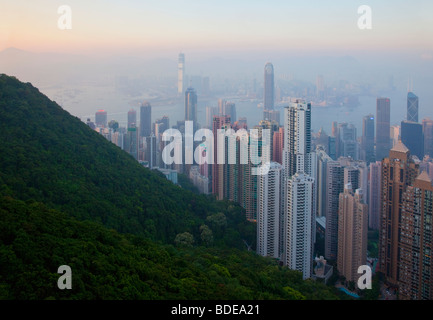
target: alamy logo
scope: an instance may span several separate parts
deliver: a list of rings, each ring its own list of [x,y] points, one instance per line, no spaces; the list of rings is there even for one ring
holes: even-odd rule
[[[59,289],[63,290],[66,289],[72,289],[72,271],[69,265],[61,265],[58,269],[57,273],[62,274],[64,274],[63,275],[59,277],[57,284]]]
[[[358,8],[358,14],[362,14],[361,15],[358,19],[358,28],[362,30],[367,29],[372,29],[372,11],[370,6],[366,5],[363,5]]]
[[[66,5],[63,5],[58,8],[57,13],[61,15],[58,20],[57,25],[60,30],[68,30],[72,29],[72,11],[70,6]]]
[[[251,168],[253,175],[267,175],[270,165],[270,129],[262,129],[259,136],[259,129],[250,129],[250,133],[244,129],[236,131],[232,129],[218,129],[215,141],[213,132],[209,129],[200,129],[193,133],[193,121],[185,121],[185,133],[184,138],[179,130],[175,129],[167,129],[163,134],[162,141],[169,142],[164,148],[162,154],[162,158],[165,164],[169,165],[173,164],[182,164],[184,158],[186,164],[194,164],[194,159],[197,164],[235,164],[237,163],[237,149],[239,152],[239,164],[246,164],[250,163],[256,166]],[[201,152],[201,148],[197,147],[194,151],[194,142],[200,142],[206,149],[205,153]],[[216,143],[216,162],[214,155],[214,147]],[[186,145],[183,147],[183,140]],[[185,153],[183,158],[183,150]]]
[[[360,274],[363,274],[359,277],[357,285],[359,289],[363,290],[366,289],[372,289],[372,272],[370,267],[366,265],[360,265],[357,271],[359,275]]]

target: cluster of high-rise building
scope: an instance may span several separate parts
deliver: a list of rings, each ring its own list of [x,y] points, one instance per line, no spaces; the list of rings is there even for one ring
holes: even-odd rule
[[[165,130],[169,129],[169,116],[164,116],[153,123],[151,121],[152,107],[149,102],[145,101],[139,106],[139,123],[137,120],[137,111],[134,109],[130,109],[127,114],[127,123],[126,127],[121,127],[117,121],[113,120],[107,123],[107,111],[103,110],[98,110],[95,114],[95,120],[94,124],[89,118],[87,124],[109,140],[128,153],[145,166],[152,168],[158,167],[162,168],[166,168],[162,160],[162,151],[164,144],[162,140],[162,135]]]
[[[318,160],[317,191],[318,189],[317,214],[326,216],[325,245],[325,258],[337,261],[337,269],[348,279],[356,281],[357,276],[356,269],[359,265],[365,264],[366,252],[366,235],[367,227],[379,231],[378,256],[378,271],[382,272],[387,283],[396,288],[400,299],[433,299],[433,280],[429,275],[433,271],[431,263],[431,231],[433,163],[431,157],[432,140],[431,135],[432,120],[423,118],[422,123],[418,123],[418,98],[413,92],[409,92],[407,98],[407,120],[402,121],[400,126],[390,126],[390,98],[377,98],[376,126],[372,114],[363,117],[363,129],[361,138],[357,139],[353,126],[334,123],[331,137],[320,131],[315,140]]]
[[[192,86],[185,87],[185,57],[180,53],[178,67],[178,93],[184,93],[185,118],[172,127],[181,133],[184,147],[187,121],[193,121],[195,131],[201,128],[212,129],[213,150],[203,141],[195,141],[191,150],[185,148],[182,154],[182,162],[169,165],[163,163],[161,156],[166,142],[162,142],[162,133],[170,127],[166,116],[151,123],[151,106],[147,101],[141,105],[139,127],[135,110],[128,111],[128,128],[121,128],[114,122],[107,123],[107,113],[100,109],[95,115],[95,124],[88,123],[114,143],[151,168],[158,167],[186,174],[201,193],[236,202],[245,208],[246,218],[257,223],[257,254],[278,259],[282,265],[301,272],[304,278],[320,277],[313,267],[315,259],[322,266],[331,263],[345,279],[357,283],[359,266],[367,265],[367,230],[377,230],[379,234],[377,270],[383,273],[387,283],[396,287],[401,299],[433,299],[433,272],[431,240],[433,200],[433,121],[427,118],[418,123],[418,97],[411,91],[407,97],[407,118],[398,125],[390,125],[391,101],[385,97],[377,97],[376,114],[369,114],[362,118],[362,129],[359,136],[356,127],[349,123],[333,123],[330,136],[322,129],[314,134],[311,129],[312,104],[301,99],[292,99],[285,107],[281,126],[280,111],[274,109],[274,69],[272,63],[267,62],[264,69],[263,120],[249,129],[245,118],[237,117],[235,103],[224,99],[218,99],[218,106],[206,107],[206,122],[202,127],[197,121],[197,92]],[[214,163],[184,162],[195,150],[204,158],[210,156]],[[314,244],[319,236],[324,240],[323,257],[317,258]],[[317,78],[317,96],[324,97],[323,75]],[[222,129],[229,133],[221,140],[217,132]],[[259,174],[265,164],[267,173]]]
[[[381,171],[381,195],[379,229],[380,233],[379,244],[379,269],[385,275],[387,282],[397,288],[401,299],[433,299],[433,282],[431,276],[432,269],[431,256],[431,222],[433,194],[431,163],[428,159],[422,162],[416,156],[412,156],[409,148],[400,141],[390,150],[389,157],[382,160]]]

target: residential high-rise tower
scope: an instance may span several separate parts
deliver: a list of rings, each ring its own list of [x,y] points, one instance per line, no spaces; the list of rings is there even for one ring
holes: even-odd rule
[[[347,281],[352,281],[356,283],[361,274],[357,274],[359,266],[366,265],[367,251],[368,208],[363,199],[363,193],[362,189],[357,189],[354,193],[351,184],[346,184],[344,192],[339,195],[338,230],[338,245],[337,268],[340,274],[345,277]]]
[[[280,258],[280,199],[281,192],[280,192],[282,173],[282,165],[271,161],[269,170],[267,174],[258,176],[257,181],[257,253],[263,256],[269,256],[275,258]]]
[[[432,214],[433,190],[432,181],[425,170],[415,180],[413,185],[409,186],[404,193],[402,201],[400,231],[400,248],[399,275],[399,298],[403,300],[433,300],[433,262],[431,258],[433,250],[432,239]]]
[[[394,286],[398,286],[399,275],[400,251],[400,241],[402,206],[404,193],[407,187],[412,184],[419,172],[418,165],[411,159],[409,149],[400,141],[389,151],[389,156],[382,161],[381,194],[381,216],[379,235],[379,262],[378,260],[379,269],[384,275],[387,282]]]

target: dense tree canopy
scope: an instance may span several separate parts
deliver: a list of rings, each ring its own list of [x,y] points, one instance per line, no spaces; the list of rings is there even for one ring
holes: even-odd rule
[[[185,246],[177,248],[172,245],[158,244],[138,236],[121,234],[89,221],[79,221],[65,214],[49,208],[40,203],[15,200],[9,197],[0,197],[0,299],[210,299],[214,300],[241,299],[335,299],[328,287],[311,281],[303,281],[301,274],[281,267],[271,260],[256,255],[245,250]],[[57,281],[60,276],[57,272],[60,265],[69,265],[72,271],[72,290],[58,290]]]

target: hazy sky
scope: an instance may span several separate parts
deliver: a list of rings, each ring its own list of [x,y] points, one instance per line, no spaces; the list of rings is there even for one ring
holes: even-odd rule
[[[356,1],[348,0],[330,1],[220,0],[157,0],[153,1],[127,0],[120,1],[100,0],[85,1],[81,0],[34,0],[0,0],[0,50],[10,47],[39,52],[49,51],[79,53],[124,53],[132,51],[166,53],[169,57],[174,52],[228,51],[232,52],[249,50],[298,51],[345,52],[408,50],[425,59],[431,59],[433,51],[433,0],[397,1],[379,0]],[[360,30],[356,24],[360,15],[357,11],[360,5],[369,5],[372,10],[372,30]],[[72,11],[72,30],[61,30],[56,26],[60,15],[57,11],[60,5],[69,5]]]
[[[392,100],[394,121],[400,121],[405,110],[408,79],[412,79],[415,93],[420,97],[421,114],[433,117],[432,111],[433,92],[431,88],[433,81],[433,0],[339,0],[335,1],[309,0],[183,0],[0,0],[0,51],[12,47],[31,52],[27,54],[15,49],[0,53],[0,71],[17,76],[23,81],[28,81],[47,90],[53,84],[70,86],[75,83],[87,89],[88,83],[113,83],[115,76],[143,77],[151,82],[152,76],[173,79],[172,86],[176,86],[177,67],[176,62],[179,51],[186,54],[186,75],[210,76],[212,86],[235,76],[247,83],[257,79],[260,87],[265,63],[271,60],[277,75],[288,74],[299,80],[315,83],[318,74],[323,74],[327,85],[333,85],[341,80],[371,85],[378,94],[387,94],[391,76],[397,89]],[[77,95],[69,106],[65,101],[64,107],[74,115],[93,114],[95,110],[106,108],[114,112],[126,112],[130,106],[125,102],[125,98],[108,96],[106,86],[98,90],[92,86],[91,96]],[[362,30],[357,26],[360,15],[357,8],[366,4],[372,9],[372,29]],[[62,14],[57,11],[62,4],[71,7],[72,30],[62,30],[57,27]],[[55,88],[48,92],[52,98],[63,102],[62,92]],[[375,108],[374,98],[360,114],[364,115]],[[184,115],[181,106],[178,114]]]

